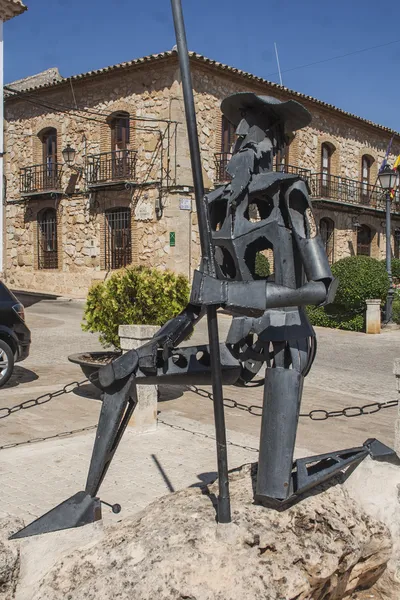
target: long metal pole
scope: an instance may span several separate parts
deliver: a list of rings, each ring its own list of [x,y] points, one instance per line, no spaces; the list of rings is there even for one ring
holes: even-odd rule
[[[215,276],[214,258],[204,196],[204,189],[194,101],[193,90],[181,0],[171,0],[180,67],[184,100],[192,169],[203,265],[203,270],[209,274]],[[208,306],[207,311],[208,330],[211,360],[214,415],[215,422],[219,484],[218,511],[218,522],[223,523],[231,522],[226,436],[219,343],[217,315],[216,306]]]
[[[388,274],[390,287],[388,291],[386,305],[386,310],[385,319],[386,323],[392,323],[392,312],[393,298],[394,292],[391,265],[391,199],[389,190],[386,194],[386,269]]]

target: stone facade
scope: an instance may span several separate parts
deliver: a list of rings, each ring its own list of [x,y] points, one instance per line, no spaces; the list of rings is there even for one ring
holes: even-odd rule
[[[173,269],[190,277],[199,262],[200,250],[181,84],[176,52],[169,52],[111,68],[52,83],[38,89],[22,91],[6,100],[5,144],[6,222],[5,238],[6,280],[12,288],[84,297],[92,281],[106,278],[114,265],[110,263],[107,212],[116,208],[130,211],[131,263]],[[305,104],[313,116],[312,126],[298,132],[289,148],[289,164],[317,173],[321,171],[321,145],[326,142],[331,150],[330,168],[333,175],[360,181],[362,155],[369,156],[371,181],[375,181],[378,167],[384,156],[392,132],[306,97],[300,98],[293,92],[194,55],[192,66],[205,187],[212,190],[216,181],[215,153],[221,152],[221,121],[220,102],[225,96],[238,91],[252,91],[284,99],[294,97]],[[357,232],[354,227],[355,220],[372,230],[371,255],[383,259],[385,251],[384,211],[331,200],[315,199],[317,222],[326,216],[334,222],[334,260],[357,253]],[[129,151],[136,152],[135,177],[122,181],[108,181],[101,185],[91,185],[89,165],[112,150],[111,119],[122,112],[130,117]],[[50,127],[57,132],[56,162],[61,165],[59,189],[21,194],[20,169],[43,163],[43,135]],[[43,249],[38,218],[49,208],[55,210],[57,249],[56,264],[44,269],[40,255]],[[64,165],[61,153],[68,143],[77,151],[74,166]],[[389,162],[400,152],[400,137],[395,135]],[[400,218],[394,214],[393,227],[400,225]]]

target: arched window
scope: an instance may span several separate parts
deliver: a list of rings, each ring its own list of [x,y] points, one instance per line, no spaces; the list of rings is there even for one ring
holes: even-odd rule
[[[43,165],[42,174],[43,182],[38,182],[40,183],[39,187],[43,189],[51,189],[56,187],[57,179],[57,130],[54,128],[46,128],[40,132],[39,137],[42,144],[42,155]]]
[[[374,161],[373,157],[367,155],[363,155],[361,161],[361,178],[362,184],[361,186],[362,198],[365,202],[369,197],[371,172],[371,167]]]
[[[57,232],[57,215],[56,210],[52,208],[48,208],[41,211],[38,216],[38,269],[54,269],[58,268],[58,255]]]
[[[287,145],[282,149],[277,151],[276,155],[275,156],[275,170],[279,172],[288,172],[289,156],[289,145]]]
[[[233,145],[235,141],[235,128],[233,124],[229,122],[227,118],[223,114],[222,119],[222,124],[221,129],[222,133],[221,138],[221,153],[227,154],[231,154]]]
[[[322,218],[320,221],[320,232],[321,238],[324,244],[325,250],[328,258],[329,264],[333,264],[334,260],[334,223],[332,219],[328,218]]]
[[[328,143],[323,143],[321,147],[321,168],[322,178],[321,182],[322,188],[322,193],[329,194],[330,185],[331,167],[331,159],[334,149],[332,145]]]
[[[112,152],[110,161],[107,161],[107,171],[109,172],[111,166],[111,173],[109,173],[112,179],[125,179],[131,177],[131,165],[129,148],[130,140],[130,120],[128,112],[120,112],[114,114],[110,120],[111,134],[111,148]]]
[[[126,266],[131,263],[132,258],[131,253],[131,212],[129,208],[117,208],[105,212],[105,264],[107,269],[118,269]]]
[[[371,250],[372,232],[370,228],[366,225],[362,225],[357,231],[357,255],[361,255],[370,256],[371,254]]]

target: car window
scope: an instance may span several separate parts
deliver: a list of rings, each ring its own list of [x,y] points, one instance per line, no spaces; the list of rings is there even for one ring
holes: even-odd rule
[[[13,299],[13,295],[12,294],[1,280],[0,282],[0,301],[4,301],[5,300],[9,301]]]

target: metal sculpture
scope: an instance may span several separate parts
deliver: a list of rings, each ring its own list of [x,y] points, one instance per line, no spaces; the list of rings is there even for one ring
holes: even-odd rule
[[[83,525],[101,518],[101,505],[97,494],[129,420],[137,403],[136,383],[213,384],[220,491],[218,511],[219,522],[230,521],[230,508],[222,391],[222,383],[246,386],[254,383],[264,385],[264,395],[255,501],[277,509],[285,508],[316,486],[340,474],[348,474],[368,455],[381,460],[395,458],[393,451],[376,440],[367,440],[363,446],[293,461],[295,443],[304,378],[310,370],[316,351],[315,335],[303,307],[310,304],[323,305],[333,300],[336,286],[313,215],[306,182],[296,175],[272,171],[274,155],[288,143],[288,136],[311,122],[311,115],[302,105],[293,100],[283,101],[249,92],[233,94],[222,102],[221,111],[236,128],[237,139],[227,171],[232,180],[204,197],[191,82],[180,0],[172,0],[180,57],[203,255],[202,265],[194,275],[190,302],[181,314],[164,325],[149,343],[120,357],[99,371],[99,381],[105,392],[86,487],[51,511],[12,536],[16,538]],[[178,348],[206,312],[209,320],[209,345]],[[220,306],[234,315],[226,343],[219,345],[216,312]],[[273,253],[274,275],[261,279],[256,272],[256,256],[264,250]],[[265,373],[256,381],[257,374],[265,367]]]

